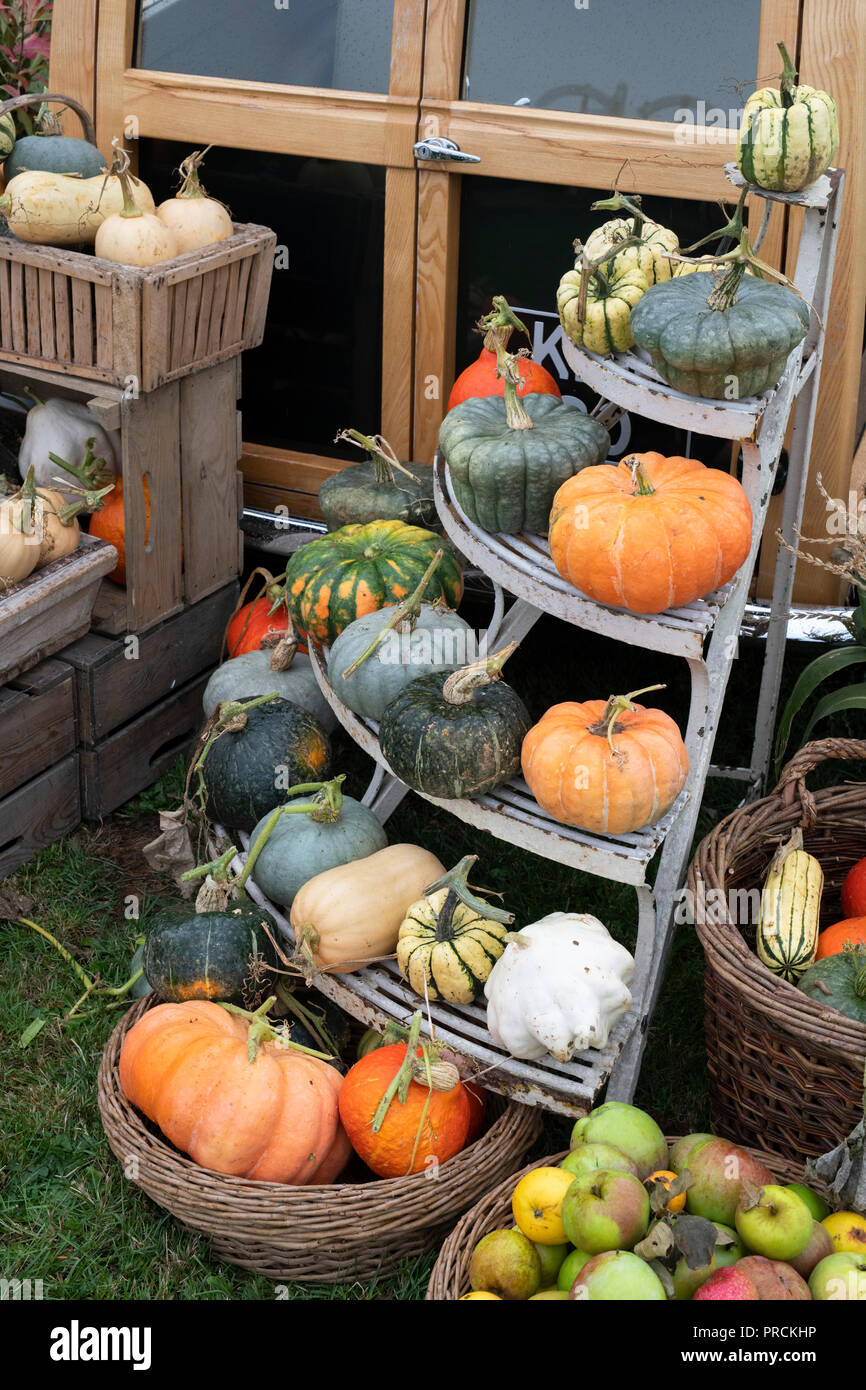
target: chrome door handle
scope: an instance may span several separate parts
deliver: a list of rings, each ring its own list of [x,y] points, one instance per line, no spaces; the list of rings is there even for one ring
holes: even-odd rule
[[[426,138],[414,144],[413,149],[414,156],[418,159],[429,161],[444,161],[468,163],[476,163],[481,162],[481,157],[472,154],[461,152],[459,146],[453,141],[445,137],[434,136]]]

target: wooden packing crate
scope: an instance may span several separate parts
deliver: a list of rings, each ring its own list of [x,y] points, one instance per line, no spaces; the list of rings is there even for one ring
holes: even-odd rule
[[[185,685],[195,677],[208,674],[219,663],[224,630],[237,602],[238,584],[232,583],[140,636],[113,637],[92,632],[65,648],[62,654],[74,686],[78,742],[90,748],[98,746],[108,735]],[[135,786],[130,795],[141,789]]]
[[[3,736],[0,746],[0,800],[77,750],[74,674],[70,666],[57,659],[48,659],[0,688],[0,726]],[[10,830],[9,822],[4,820],[0,836]]]
[[[83,534],[77,550],[50,563],[0,594],[0,682],[7,682],[39,662],[88,630],[95,599],[103,576],[116,565],[117,554],[113,547],[97,539]]]
[[[148,268],[119,265],[83,252],[34,245],[0,237],[0,360],[53,370],[125,388],[134,381],[138,392],[147,392],[196,370],[222,362],[262,342],[276,240],[273,230],[253,224],[235,224],[234,234],[223,241]]]
[[[0,800],[0,878],[10,874],[28,860],[40,849],[52,843],[76,827],[82,818],[79,787],[79,759],[77,753],[72,753]]]

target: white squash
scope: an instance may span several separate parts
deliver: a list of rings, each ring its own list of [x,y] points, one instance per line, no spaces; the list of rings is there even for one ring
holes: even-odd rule
[[[612,1026],[630,1009],[634,959],[626,948],[612,938],[603,923],[589,914],[555,912],[515,933],[486,981],[487,1023],[492,1038],[516,1058],[535,1060],[548,1053],[564,1063],[579,1051],[606,1046]]]
[[[85,485],[94,486],[114,481],[119,464],[121,447],[117,431],[106,431],[83,403],[52,398],[35,404],[27,414],[24,436],[18,458],[19,470],[23,480],[32,466],[37,486],[57,489],[68,502],[76,499],[74,478],[49,457],[53,453],[75,468],[80,470],[87,457],[88,440],[93,440],[92,455],[104,461],[104,467],[93,470]]]
[[[36,529],[36,521],[30,501],[19,494],[0,502],[0,598],[6,589],[28,577],[38,563],[40,551],[40,539]]]
[[[21,240],[33,244],[64,246],[93,243],[98,229],[110,215],[118,213],[123,205],[123,190],[116,175],[99,175],[86,179],[45,171],[24,171],[11,179],[0,201],[0,211],[6,218],[13,234]],[[154,213],[154,202],[149,190],[142,181],[131,179],[133,190],[140,207],[149,213]]]
[[[158,217],[174,232],[179,254],[198,249],[230,237],[234,230],[230,214],[221,202],[208,196],[198,178],[198,169],[207,151],[195,151],[182,162],[178,170],[184,180],[177,194],[161,203],[156,211]]]

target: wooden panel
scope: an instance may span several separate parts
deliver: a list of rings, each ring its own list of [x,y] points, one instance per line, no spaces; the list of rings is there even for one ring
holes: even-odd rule
[[[417,203],[418,178],[414,170],[388,169],[386,175],[384,254],[384,294],[382,340],[383,348],[381,431],[401,459],[412,457],[412,429],[415,346],[415,294]]]
[[[52,17],[48,90],[76,98],[93,115],[95,110],[95,61],[98,0],[54,0]],[[77,115],[66,112],[62,116],[65,133],[78,137],[83,134]]]
[[[245,485],[269,486],[315,496],[325,478],[347,466],[347,460],[305,453],[245,442],[241,462]]]
[[[458,265],[460,178],[437,170],[423,170],[419,175],[419,202],[416,307],[416,349],[415,400],[413,459],[425,462],[432,461],[448,394],[453,383],[456,331],[456,304]]]
[[[96,109],[94,113],[97,133],[97,143],[100,149],[110,152],[112,137],[118,137],[130,153],[135,166],[136,150],[135,142],[126,138],[132,130],[137,132],[138,113],[134,105],[128,102],[124,93],[124,74],[132,60],[136,6],[136,0],[98,0],[98,21],[96,59]]]
[[[282,509],[282,514],[302,519],[323,520],[316,494],[297,491],[289,488],[282,488],[275,484],[257,484],[247,482],[244,487],[244,499],[247,506],[266,511],[273,511],[278,508]]]
[[[0,797],[4,797],[75,750],[76,736],[73,673],[70,667],[58,659],[48,659],[0,689],[0,724],[4,733],[0,746]]]
[[[184,594],[190,603],[228,582],[237,575],[236,477],[237,467],[237,367],[232,360],[180,380],[180,446],[184,544]]]
[[[0,801],[0,879],[11,873],[32,857],[38,850],[55,841],[74,828],[80,821],[79,775],[78,756],[74,753]]]
[[[126,544],[128,620],[130,631],[141,631],[182,607],[181,541],[181,494],[178,449],[180,435],[179,386],[171,382],[157,390],[122,402],[122,459]],[[149,489],[150,523],[146,519],[143,481],[146,477]]]
[[[423,81],[423,96],[430,99],[455,100],[459,94],[467,0],[427,0],[426,40]]]

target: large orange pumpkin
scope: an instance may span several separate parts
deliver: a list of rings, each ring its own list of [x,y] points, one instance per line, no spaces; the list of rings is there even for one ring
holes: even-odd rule
[[[593,832],[614,835],[632,832],[660,819],[669,809],[686,782],[689,766],[688,754],[676,723],[663,711],[634,704],[631,695],[576,703],[562,703],[550,708],[525,737],[522,748],[522,768],[525,779],[539,805],[555,820]]]
[[[405,1102],[394,1094],[377,1131],[373,1129],[377,1113],[389,1088],[407,1063],[408,1043],[398,1043],[376,1049],[361,1059],[347,1072],[340,1094],[340,1117],[353,1148],[373,1172],[382,1177],[398,1177],[427,1170],[430,1157],[444,1163],[465,1147],[472,1123],[472,1108],[476,1105],[455,1073],[450,1089],[430,1089],[424,1081],[409,1080]],[[414,1075],[423,1076],[423,1064],[419,1063]],[[423,1047],[416,1048],[417,1059],[423,1059]]]
[[[340,1074],[324,1061],[278,1045],[264,1017],[234,1014],[209,1001],[160,1005],[148,1011],[125,1036],[119,1064],[120,1085],[129,1100],[158,1125],[165,1137],[202,1167],[235,1176],[294,1185],[332,1183],[346,1163],[351,1148],[339,1122]],[[247,1054],[252,1034],[255,1060]]]
[[[552,558],[559,572],[580,591],[597,602],[641,613],[655,613],[695,601],[728,582],[747,558],[751,545],[752,511],[744,489],[731,475],[695,460],[651,453],[629,456],[617,465],[604,464],[587,467],[566,481],[555,495],[550,520],[549,541]]]
[[[820,960],[842,952],[846,943],[866,946],[866,914],[845,919],[829,926],[819,934],[815,960]]]

